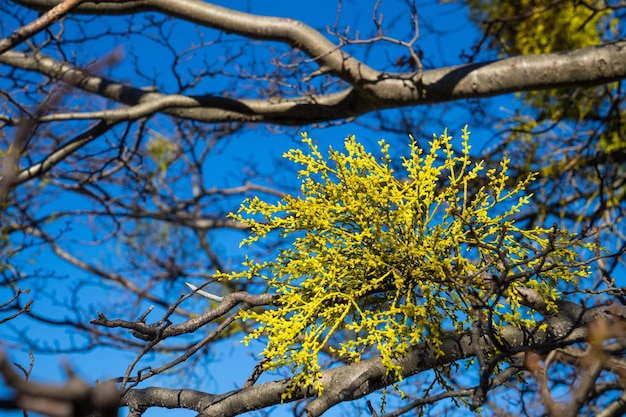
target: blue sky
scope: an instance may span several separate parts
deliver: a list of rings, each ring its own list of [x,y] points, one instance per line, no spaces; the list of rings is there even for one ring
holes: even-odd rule
[[[418,5],[420,24],[419,48],[424,51],[425,65],[432,67],[459,64],[461,51],[468,52],[479,35],[471,24],[464,8],[452,2],[441,5],[431,2]],[[237,172],[241,161],[252,161],[262,171],[271,174],[271,178],[278,183],[289,180],[288,173],[275,172],[275,162],[285,151],[299,144],[297,130],[281,129],[284,133],[273,133],[261,125],[239,133],[225,144],[212,162],[214,170],[226,173]],[[109,349],[97,348],[83,355],[78,353],[55,355],[36,354],[32,378],[38,380],[63,381],[62,362],[67,361],[89,381],[121,375],[134,355]],[[254,366],[253,350],[244,347],[236,340],[227,340],[212,348],[211,368],[206,370],[205,387],[208,392],[223,392],[242,384]],[[99,57],[118,47],[124,57],[116,67],[105,70],[107,76],[120,80],[128,79],[141,85],[132,72],[131,50],[138,52],[146,61],[146,74],[155,74],[161,65],[170,64],[169,58],[162,48],[147,38],[125,41],[120,37],[117,44],[109,38],[92,42],[86,56],[78,58],[84,62]],[[336,0],[309,2],[283,1],[248,1],[221,1],[226,6],[249,12],[298,19],[321,31],[335,20],[337,8]],[[28,363],[28,347],[21,344],[14,334],[24,332],[31,338],[51,345],[68,346],[82,343],[82,337],[62,328],[50,328],[28,320],[18,319],[0,327],[0,343],[4,342],[11,359],[24,365]],[[30,290],[35,298],[38,292],[56,293],[57,299],[68,300],[74,295],[71,284],[81,280],[91,279],[86,273],[67,264],[44,248],[33,248],[20,255],[18,262],[30,272],[42,267],[62,274],[65,279],[42,281]],[[415,127],[417,132],[441,133],[446,126],[457,139],[464,124],[472,122],[473,115],[466,109],[451,103],[418,109],[420,125]],[[354,134],[372,149],[384,133],[370,130],[367,125],[376,121],[364,116],[355,122],[329,127],[307,127],[308,133],[325,149],[330,143],[337,147],[345,136]],[[362,35],[373,29],[370,23],[373,1],[344,1],[344,10],[339,26],[364,27]],[[123,262],[123,255],[113,243],[97,246],[73,246],[84,255],[99,259],[103,263]],[[388,1],[381,8],[387,21],[396,19],[395,30],[400,37],[410,33],[407,17],[398,14],[403,1]],[[388,45],[368,51],[356,47],[354,53],[363,55],[371,66],[381,69],[389,66],[389,52],[394,48]],[[240,258],[246,249],[238,249],[238,242],[244,236],[236,232],[221,232],[216,236],[223,251]],[[59,195],[41,208],[40,214],[60,206],[78,208],[87,203],[75,195]],[[81,291],[81,303],[98,305],[111,298],[104,288],[94,285],[92,291]],[[184,24],[170,25],[172,43],[183,48],[191,46],[188,37],[191,29]],[[103,17],[90,23],[88,30],[98,34],[117,29],[121,19]],[[93,230],[86,224],[73,224],[69,237],[90,240],[94,234],[107,234],[106,230]],[[479,152],[492,132],[469,126],[475,137],[474,151]],[[224,80],[218,76],[197,87],[196,93],[221,90]],[[37,303],[37,310],[62,317],[64,308],[42,300]],[[511,96],[489,102],[492,108],[506,116],[505,106],[510,102]],[[171,412],[153,408],[145,416],[195,415],[178,410]],[[211,179],[217,185],[234,185],[238,182],[227,175],[214,175]],[[176,88],[167,77],[158,77],[159,89],[168,92]],[[153,382],[181,386],[175,377],[158,379]],[[182,282],[166,290],[177,294],[186,291]],[[168,123],[151,125],[159,133],[167,134]],[[69,24],[64,35],[69,39],[80,34],[71,32],[77,28]],[[267,49],[258,48],[256,59],[268,59]],[[403,140],[395,134],[392,148],[399,147]],[[12,29],[11,20],[1,18],[7,23],[4,36]],[[5,299],[10,292],[0,288],[0,300]],[[204,300],[197,300],[192,308],[202,309]],[[214,35],[211,30],[203,30],[208,39]],[[364,400],[357,404],[366,415]],[[85,100],[83,96],[70,99]],[[429,137],[417,137],[425,141]],[[328,415],[340,415],[331,411]]]

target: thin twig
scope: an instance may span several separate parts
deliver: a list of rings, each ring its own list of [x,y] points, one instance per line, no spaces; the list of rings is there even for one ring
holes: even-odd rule
[[[78,6],[84,0],[65,0],[45,13],[35,20],[27,24],[16,30],[10,35],[0,41],[0,55],[9,50],[40,32],[49,27],[62,17]]]

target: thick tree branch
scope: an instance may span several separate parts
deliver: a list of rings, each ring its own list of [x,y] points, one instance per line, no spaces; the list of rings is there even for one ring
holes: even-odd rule
[[[10,245],[17,241],[18,249],[43,244],[57,256],[89,274],[76,288],[83,292],[93,282],[114,284],[113,292],[135,294],[139,304],[150,301],[168,310],[157,323],[145,323],[151,307],[135,321],[107,319],[108,311],[92,322],[107,328],[87,328],[78,291],[71,291],[73,301],[61,303],[75,310],[78,320],[61,320],[31,311],[29,317],[45,324],[71,326],[87,335],[92,346],[103,341],[124,349],[140,348],[121,380],[122,391],[109,384],[106,411],[116,413],[120,395],[134,417],[153,407],[194,409],[202,416],[234,416],[279,404],[295,378],[263,383],[256,381],[265,368],[261,362],[239,389],[215,395],[193,390],[150,388],[132,390],[139,382],[173,369],[191,373],[211,342],[233,334],[224,330],[237,318],[236,310],[274,302],[272,295],[252,296],[240,289],[255,288],[257,281],[231,283],[220,303],[199,316],[178,308],[185,296],[172,303],[168,300],[183,278],[211,279],[213,270],[225,270],[231,262],[218,256],[221,236],[209,231],[216,228],[248,229],[219,217],[243,196],[265,193],[281,197],[280,191],[250,183],[234,188],[230,168],[243,178],[259,176],[266,166],[237,152],[237,159],[246,162],[239,173],[229,159],[220,157],[224,139],[251,123],[296,126],[352,119],[375,111],[563,87],[554,98],[559,115],[546,111],[550,123],[566,122],[573,138],[558,138],[554,161],[566,160],[574,173],[563,193],[593,193],[601,209],[590,208],[596,200],[587,201],[591,217],[574,216],[601,228],[614,217],[598,218],[610,208],[619,210],[620,187],[624,182],[618,150],[588,163],[561,149],[581,149],[584,154],[605,146],[605,132],[620,132],[624,101],[615,81],[626,79],[626,40],[582,49],[532,56],[524,56],[422,71],[418,37],[416,0],[409,1],[414,37],[407,42],[386,37],[377,1],[372,16],[379,35],[365,40],[337,30],[341,17],[341,1],[334,29],[329,36],[297,20],[245,13],[211,4],[210,0],[13,0],[18,4],[44,12],[80,3],[71,13],[89,15],[39,35],[20,48],[11,49],[37,28],[28,24],[0,43],[0,65],[7,76],[7,114],[0,117],[15,137],[0,177],[0,201],[14,186],[48,174],[52,188],[26,188],[2,214]],[[626,407],[618,377],[604,392],[598,386],[608,374],[624,377],[624,327],[626,307],[586,307],[562,300],[558,312],[530,290],[521,292],[523,305],[544,317],[545,328],[525,329],[485,325],[481,315],[489,310],[487,303],[473,302],[476,324],[466,331],[441,335],[442,346],[419,344],[395,361],[407,386],[434,373],[444,377],[422,392],[424,396],[395,411],[394,415],[449,397],[464,397],[473,409],[488,401],[495,387],[519,381],[522,370],[534,376],[534,382],[518,391],[547,401],[547,412],[575,416],[587,407],[611,406],[602,415],[619,415]],[[326,388],[320,395],[315,387],[296,386],[291,401],[307,399],[306,416],[319,416],[341,402],[353,401],[399,382],[379,356],[352,364],[348,357],[329,352],[329,363],[318,382]],[[17,395],[10,403],[61,417],[100,411],[95,396],[103,391],[71,378],[65,387],[37,385],[11,374],[0,352],[0,374]],[[81,52],[127,36],[133,74],[104,73],[93,65],[81,66]],[[118,265],[70,251],[80,243],[70,221],[58,233],[50,234],[68,218],[92,227],[93,244],[117,244],[129,256]],[[568,350],[584,351],[595,343],[597,347],[557,363],[574,377],[567,405],[553,399],[549,391],[555,384],[568,387],[567,378],[549,379],[549,360]],[[572,285],[571,300],[588,290],[599,300],[620,296],[612,267],[600,267],[607,291],[588,281]],[[62,213],[40,213],[38,201],[55,201],[73,192],[81,199],[80,210],[65,205]],[[520,149],[550,155],[552,143],[532,125],[533,142],[520,140]],[[179,44],[170,19],[181,20],[185,29],[195,29],[199,43]],[[19,159],[41,140],[57,145],[28,165]],[[472,359],[474,375],[460,380],[441,371],[448,366],[467,363]],[[389,49],[380,68],[379,43],[389,42],[412,53],[409,62]],[[617,321],[619,333],[592,336],[595,323]],[[34,15],[11,5],[7,10],[17,26],[30,21]],[[406,117],[392,122],[397,133],[420,125],[408,111]],[[583,93],[591,102],[571,118],[568,106],[576,107],[575,95]],[[153,67],[143,59],[158,56],[142,49],[147,38],[161,50]],[[11,284],[29,278],[28,272],[0,270]],[[128,15],[128,26],[106,18],[92,29],[89,24],[105,15]],[[155,367],[146,354],[168,353],[167,363]],[[71,138],[63,127],[80,119],[84,128]],[[267,184],[280,184],[279,167],[268,167]],[[53,12],[36,20],[41,29],[53,23]],[[273,241],[253,255],[271,254],[279,247]],[[474,118],[489,126],[494,119],[479,117],[489,111],[480,107]],[[258,44],[264,40],[270,52],[246,54]],[[512,167],[539,166],[548,156],[517,165]],[[122,328],[146,343],[120,336]],[[499,296],[502,285],[494,280],[491,291]],[[235,51],[230,41],[250,43]],[[531,370],[527,357],[537,357],[537,366]],[[81,148],[101,138],[85,155]],[[350,55],[359,43],[365,45],[360,54]],[[577,199],[563,197],[555,207]],[[128,130],[111,128],[128,121]],[[604,85],[586,92],[581,87]],[[31,103],[44,103],[32,112]],[[491,156],[510,146],[504,143]],[[380,116],[380,127],[385,128],[385,116]],[[529,224],[539,223],[535,212]],[[253,329],[248,322],[240,333]],[[622,252],[613,251],[617,263]],[[478,300],[469,290],[463,294]],[[191,317],[182,323],[178,315]],[[49,88],[64,83],[68,88]]]
[[[129,391],[122,400],[123,404],[135,409],[157,405],[168,408],[179,408],[184,406],[200,412],[202,416],[235,416],[241,413],[269,406],[281,402],[281,397],[292,380],[279,380],[241,389],[220,395],[204,394],[190,390],[172,390],[157,388],[151,388]],[[376,391],[395,382],[382,364],[380,358],[375,358],[324,371],[321,382],[325,389],[323,394],[311,402],[306,408],[308,417],[318,416],[333,406],[341,402],[354,400]],[[505,327],[502,331],[503,341],[511,352],[549,349],[557,346],[584,340],[587,333],[587,326],[591,321],[607,315],[605,308],[601,307],[586,310],[581,306],[567,302],[561,302],[559,314],[546,319],[547,331],[526,332],[513,327]],[[414,346],[403,358],[396,360],[405,378],[436,367],[463,359],[475,356],[479,350],[486,354],[494,352],[496,348],[492,340],[485,336],[479,343],[474,343],[470,334],[446,337],[441,348],[445,355],[437,357],[434,345],[426,344]],[[291,400],[316,397],[316,390],[297,390]],[[194,398],[186,402],[185,398]]]
[[[626,78],[626,41],[552,54],[514,57],[495,61],[451,67],[425,71],[420,81],[411,80],[411,74],[382,73],[376,80],[362,84],[362,89],[347,89],[341,92],[325,95],[311,95],[287,99],[235,99],[208,95],[200,96],[166,95],[148,91],[87,73],[75,67],[40,54],[32,55],[10,51],[0,56],[0,63],[15,67],[38,72],[51,78],[63,81],[77,88],[132,106],[150,102],[167,103],[168,107],[162,112],[179,117],[213,123],[231,121],[272,123],[286,125],[304,125],[319,122],[353,118],[376,110],[436,103],[468,98],[489,97],[513,92],[577,86],[593,86]],[[80,118],[101,118],[104,112],[97,112]]]
[[[278,41],[302,50],[326,71],[338,76],[351,84],[356,85],[365,80],[373,81],[381,74],[343,51],[319,32],[304,23],[292,19],[255,15],[226,8],[198,0],[151,0],[147,1],[107,2],[87,3],[75,11],[86,14],[132,14],[140,12],[155,11],[208,27],[254,39]],[[35,1],[20,1],[23,6],[39,9],[46,9],[59,2]]]

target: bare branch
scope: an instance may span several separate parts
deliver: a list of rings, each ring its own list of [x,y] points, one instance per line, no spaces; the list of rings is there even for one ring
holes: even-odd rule
[[[91,141],[95,139],[113,127],[110,123],[101,122],[82,133],[54,152],[49,155],[42,161],[30,167],[20,171],[11,182],[12,187],[23,183],[33,178],[39,177],[43,175],[68,156]],[[4,182],[4,178],[0,176],[0,186]]]
[[[0,40],[0,55],[45,29],[75,8],[85,0],[64,0],[32,22],[14,31],[11,35],[4,39]]]
[[[237,11],[197,0],[180,0],[173,2],[169,0],[152,0],[147,2],[139,2],[131,1],[116,5],[112,9],[109,3],[101,4],[87,3],[78,8],[75,12],[91,14],[120,14],[155,11],[205,26],[255,39],[279,41],[302,50],[322,67],[353,85],[357,85],[365,80],[373,81],[381,74],[368,66],[342,51],[320,33],[302,22],[292,19],[261,16]],[[49,7],[53,2],[30,2],[26,1],[21,3],[29,7]]]
[[[108,327],[121,327],[131,329],[136,332],[136,335],[147,340],[152,340],[158,337],[163,338],[181,335],[191,333],[208,323],[218,318],[223,316],[239,304],[245,303],[251,306],[255,306],[268,305],[278,297],[272,294],[254,295],[244,292],[236,292],[225,296],[220,304],[213,309],[203,314],[193,318],[181,324],[168,326],[166,329],[161,329],[136,321],[131,322],[123,320],[109,320],[102,314],[98,319],[92,320],[92,323]]]
[[[193,403],[184,402],[192,409],[206,415],[235,416],[243,412],[258,409],[281,402],[282,395],[292,382],[288,379],[247,387],[219,395],[206,394],[195,391],[168,390],[159,388],[151,388],[147,390],[133,390],[126,393],[122,400],[123,404],[133,407],[148,407],[156,403],[166,407],[181,407],[180,399],[190,395],[196,399]],[[376,391],[395,382],[379,358],[377,357],[324,371],[319,381],[325,388],[324,393],[306,406],[307,416],[318,416],[333,406],[341,402],[354,400]],[[502,338],[510,352],[543,349],[547,347],[584,340],[586,336],[586,324],[597,318],[606,315],[604,308],[586,310],[570,302],[557,316],[551,317],[544,322],[548,325],[548,332],[538,331],[530,332],[511,327],[505,327],[502,331]],[[434,346],[426,344],[414,345],[405,356],[394,362],[401,367],[403,377],[405,378],[446,363],[451,363],[463,358],[473,357],[479,349],[487,355],[497,348],[488,337],[483,337],[477,344],[470,334],[445,337],[441,348],[445,355],[439,357]],[[291,401],[314,397],[318,394],[316,390],[295,390]],[[179,395],[170,395],[175,392]]]

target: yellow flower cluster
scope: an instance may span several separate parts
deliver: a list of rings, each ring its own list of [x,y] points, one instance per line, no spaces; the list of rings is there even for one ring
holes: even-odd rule
[[[267,283],[267,291],[281,295],[276,304],[263,311],[247,310],[241,317],[258,322],[257,328],[247,339],[268,338],[263,355],[268,359],[267,368],[291,367],[295,376],[295,386],[323,389],[316,381],[322,372],[317,358],[321,350],[327,348],[353,361],[359,361],[367,349],[376,348],[389,372],[401,380],[399,370],[392,360],[402,355],[411,346],[425,341],[439,347],[446,330],[468,331],[478,310],[496,331],[501,325],[535,326],[532,314],[521,306],[520,287],[528,287],[537,291],[554,309],[558,282],[576,280],[589,274],[586,267],[575,267],[576,257],[575,246],[585,246],[563,231],[539,228],[524,230],[517,227],[513,217],[531,198],[523,192],[534,175],[512,185],[508,174],[508,159],[504,158],[499,169],[484,170],[483,162],[473,162],[470,157],[469,133],[465,127],[462,136],[462,152],[457,156],[447,133],[433,139],[427,153],[412,140],[409,156],[403,159],[403,173],[397,175],[391,167],[390,146],[381,140],[379,157],[370,154],[352,136],[345,140],[345,153],[331,149],[326,160],[307,135],[302,134],[309,151],[291,150],[284,157],[300,165],[301,195],[286,197],[274,205],[254,198],[244,203],[234,218],[251,226],[251,235],[242,244],[250,244],[277,230],[283,236],[293,236],[293,243],[270,260],[263,262],[246,260],[244,271],[222,275],[223,279],[264,279]]]

